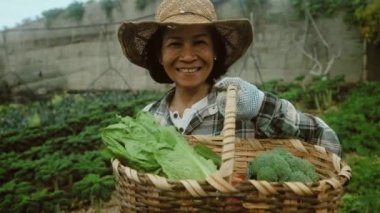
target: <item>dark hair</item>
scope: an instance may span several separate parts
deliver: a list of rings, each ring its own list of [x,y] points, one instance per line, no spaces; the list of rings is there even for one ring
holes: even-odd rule
[[[143,49],[143,54],[146,58],[148,71],[153,80],[159,83],[173,83],[173,82],[166,73],[162,65],[160,64],[158,56],[161,54],[161,48],[164,34],[166,30],[166,26],[160,26],[157,30],[151,37],[148,41],[146,46],[144,50]],[[226,50],[224,38],[221,36],[215,27],[210,27],[211,36],[213,41],[213,47],[216,54],[216,59],[213,66],[212,70],[206,81],[208,84],[213,85],[217,79],[218,79],[227,72],[227,68],[224,63],[226,56]]]

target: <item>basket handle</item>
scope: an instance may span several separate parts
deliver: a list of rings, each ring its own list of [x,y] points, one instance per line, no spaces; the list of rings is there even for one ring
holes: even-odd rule
[[[238,87],[233,85],[229,85],[227,89],[225,110],[224,125],[222,132],[223,137],[221,157],[222,161],[221,166],[219,172],[222,177],[228,177],[230,183],[233,170],[234,159],[235,151],[235,145],[236,137],[235,139],[236,117],[236,98]]]

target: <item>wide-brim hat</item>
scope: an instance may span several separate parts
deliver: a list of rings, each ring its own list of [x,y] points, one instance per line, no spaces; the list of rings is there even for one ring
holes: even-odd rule
[[[213,4],[208,0],[163,0],[156,10],[156,14],[155,21],[131,22],[125,22],[120,25],[118,32],[118,38],[121,44],[125,56],[133,63],[142,67],[149,69],[147,56],[144,53],[145,48],[149,40],[156,31],[162,26],[191,25],[197,24],[202,25],[210,25],[215,27],[217,31],[223,39],[226,51],[226,56],[224,64],[227,68],[242,56],[248,48],[252,42],[253,36],[253,32],[251,24],[247,19],[221,20],[217,20],[217,16]]]

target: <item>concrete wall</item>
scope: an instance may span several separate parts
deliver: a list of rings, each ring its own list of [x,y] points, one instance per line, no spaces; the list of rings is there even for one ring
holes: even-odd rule
[[[252,20],[254,27],[255,36],[253,44],[246,55],[233,67],[231,75],[240,75],[254,82],[260,82],[259,76],[262,76],[263,81],[275,79],[281,79],[289,81],[300,75],[311,77],[310,71],[316,63],[315,60],[319,62],[323,71],[327,68],[329,61],[333,61],[332,65],[329,72],[332,76],[339,75],[345,75],[346,81],[353,82],[360,80],[362,73],[363,62],[362,41],[358,32],[346,25],[343,20],[343,14],[339,14],[334,17],[315,20],[315,28],[309,21],[306,26],[305,21],[296,17],[292,7],[288,0],[272,0],[258,11],[254,11]],[[237,14],[242,14],[238,0],[217,10],[223,16],[230,18],[238,18]],[[312,55],[314,60],[310,59],[307,55]],[[321,33],[319,37],[317,30]]]
[[[145,17],[140,20],[152,20],[156,3],[147,7],[144,11],[140,12],[135,9],[134,1],[124,0],[120,10],[114,10],[112,23],[101,25],[107,22],[105,14],[97,3],[87,3],[85,16],[81,23],[75,23],[62,18],[52,22],[52,30],[45,29],[45,20],[40,20],[19,28],[3,32],[0,42],[0,57],[4,63],[0,68],[0,79],[8,82],[16,90],[32,90],[38,92],[43,92],[54,89],[80,90],[93,89],[130,89],[134,90],[153,89],[166,89],[169,85],[161,85],[152,81],[146,71],[130,63],[123,55],[116,36],[117,27],[122,20],[127,20]],[[331,76],[344,74],[347,81],[358,81],[362,75],[362,45],[358,33],[344,24],[342,15],[327,19],[315,20],[321,35],[309,23],[307,28],[304,21],[294,16],[294,12],[288,0],[272,0],[259,10],[254,10],[251,16],[254,27],[254,43],[248,51],[246,55],[230,68],[228,75],[240,76],[254,83],[275,79],[282,79],[289,81],[300,75],[310,76],[310,72],[317,61],[322,68],[326,68],[329,61],[334,58],[330,71]],[[218,4],[217,11],[220,18],[241,18],[245,12],[238,1],[231,0]],[[26,30],[31,28],[36,28],[42,30]],[[312,59],[307,55],[313,55]]]

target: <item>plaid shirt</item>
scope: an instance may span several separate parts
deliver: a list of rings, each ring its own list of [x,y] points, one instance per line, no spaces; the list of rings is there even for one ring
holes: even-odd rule
[[[236,136],[242,138],[260,138],[287,137],[298,138],[307,142],[325,147],[326,149],[339,155],[341,154],[341,148],[339,140],[334,131],[323,121],[319,118],[308,114],[297,111],[291,103],[283,99],[280,99],[269,93],[265,93],[264,100],[258,115],[250,121],[236,120]],[[217,90],[213,89],[208,96],[208,105],[195,113],[187,128],[183,132],[183,134],[192,135],[211,135],[213,136],[220,135],[223,128],[224,116],[219,112],[216,104]],[[172,99],[174,93],[174,89],[170,89],[162,98],[144,108],[144,110],[152,113],[161,125],[174,125],[170,118],[168,102]]]

